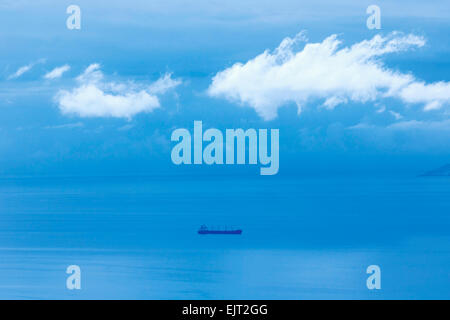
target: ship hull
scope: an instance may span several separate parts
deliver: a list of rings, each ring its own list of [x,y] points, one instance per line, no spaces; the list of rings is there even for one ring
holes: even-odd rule
[[[242,234],[242,230],[232,230],[228,231],[214,230],[202,230],[198,231],[198,234],[204,235],[208,234],[225,235],[238,235]]]

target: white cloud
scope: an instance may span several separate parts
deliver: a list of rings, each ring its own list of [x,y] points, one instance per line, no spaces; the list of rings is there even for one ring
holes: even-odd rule
[[[134,124],[129,124],[129,123],[125,125],[118,128],[117,130],[120,131],[126,131],[131,130],[134,126]]]
[[[41,59],[36,62],[20,67],[15,73],[11,74],[8,78],[9,80],[18,78],[32,69],[36,64],[43,63],[45,62],[45,59]]]
[[[81,122],[78,122],[74,123],[70,123],[59,125],[47,126],[43,128],[47,129],[70,129],[83,127],[85,125]]]
[[[412,129],[417,130],[432,130],[440,132],[445,131],[450,131],[450,119],[446,119],[444,120],[424,121],[412,120],[404,121],[392,124],[387,127],[388,129],[397,130],[408,130]]]
[[[66,64],[67,65],[62,65],[64,66],[54,68],[53,70],[45,74],[44,77],[46,79],[53,79],[60,78],[66,71],[70,70],[70,66]]]
[[[382,113],[386,111],[386,106],[383,105],[379,107],[376,111],[378,113]]]
[[[400,113],[390,110],[389,113],[397,120],[399,120],[403,118],[403,117]]]
[[[9,76],[8,79],[13,79],[17,78],[21,76],[25,73],[29,71],[34,66],[31,64],[28,65],[20,67],[17,71]]]
[[[429,110],[440,109],[444,104],[448,104],[450,101],[450,83],[441,81],[436,83],[428,84],[421,82],[414,82],[410,84],[401,90],[399,96],[405,101],[409,103],[424,103],[425,105],[424,110],[429,111]]]
[[[296,49],[300,42],[307,42],[303,33],[299,33],[295,38],[285,38],[274,52],[267,51],[244,63],[237,63],[215,75],[208,90],[210,96],[221,97],[253,107],[260,116],[267,120],[275,118],[279,107],[288,103],[296,103],[299,109],[312,102],[323,101],[318,104],[330,109],[349,102],[364,102],[375,101],[388,97],[400,98],[407,103],[424,103],[426,109],[435,109],[450,101],[450,84],[446,82],[427,84],[417,81],[413,75],[398,72],[385,67],[380,59],[383,55],[424,46],[425,40],[421,37],[413,35],[404,35],[395,32],[385,37],[378,35],[369,40],[365,40],[348,47],[341,48],[341,42],[336,35],[330,36],[320,43],[306,43],[300,51]]]
[[[75,114],[81,117],[107,117],[130,118],[140,112],[150,112],[160,107],[160,103],[156,93],[152,93],[142,85],[131,82],[124,83],[110,82],[106,82],[98,64],[91,64],[83,73],[76,78],[78,86],[69,91],[67,90],[61,90],[56,94],[55,99],[62,113],[67,114]],[[157,81],[168,83],[172,82],[170,75]],[[170,89],[166,85],[165,90]],[[171,88],[175,87],[172,84]],[[158,93],[161,93],[161,88]]]
[[[333,96],[331,97],[326,99],[324,103],[323,102],[324,107],[328,108],[329,109],[334,109],[337,105],[345,103],[347,103],[348,100],[346,98],[342,98],[337,96]]]
[[[444,120],[431,120],[427,121],[413,120],[407,120],[398,122],[385,126],[376,125],[362,122],[352,126],[347,127],[347,129],[354,130],[362,130],[367,129],[385,131],[383,130],[394,131],[409,131],[413,130],[434,131],[441,132],[446,131],[450,131],[450,119],[446,119]]]
[[[176,87],[180,85],[183,82],[179,79],[172,79],[170,73],[166,73],[165,75],[152,84],[150,86],[149,91],[153,94],[163,94],[167,92],[167,91]]]

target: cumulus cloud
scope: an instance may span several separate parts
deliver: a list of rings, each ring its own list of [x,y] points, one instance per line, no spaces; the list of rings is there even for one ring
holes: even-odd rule
[[[425,104],[424,110],[428,111],[436,109],[440,109],[443,105],[450,102],[450,83],[441,81],[436,83],[428,84],[421,82],[415,82],[411,83],[400,91],[399,96],[405,101],[409,103],[421,103]]]
[[[173,80],[170,75],[166,75],[154,83],[159,89],[153,92],[147,87],[132,82],[122,83],[104,81],[104,75],[99,64],[91,64],[83,73],[76,78],[78,86],[70,90],[61,90],[56,94],[55,100],[63,114],[73,114],[83,117],[105,117],[130,118],[141,112],[150,112],[160,107],[160,103],[157,95],[175,87],[179,84],[179,80]]]
[[[392,97],[398,98],[407,103],[423,103],[426,110],[436,109],[450,102],[450,85],[447,81],[428,84],[416,80],[413,75],[389,69],[382,62],[380,58],[387,54],[424,46],[426,39],[415,35],[405,35],[395,32],[385,37],[378,35],[369,40],[365,40],[348,47],[342,47],[341,42],[335,34],[318,43],[308,43],[304,33],[299,33],[295,38],[285,38],[273,52],[266,51],[245,63],[237,63],[215,75],[208,90],[209,95],[216,97],[224,97],[229,100],[253,107],[260,116],[267,120],[275,118],[279,107],[288,103],[296,103],[300,112],[301,108],[312,102],[329,109],[351,102],[360,102],[377,101],[383,98]],[[305,43],[301,49],[297,49],[301,43]]]
[[[53,70],[45,74],[44,77],[46,79],[53,79],[60,78],[66,71],[70,70],[70,66],[66,64],[67,65],[62,65],[64,66],[54,68]]]

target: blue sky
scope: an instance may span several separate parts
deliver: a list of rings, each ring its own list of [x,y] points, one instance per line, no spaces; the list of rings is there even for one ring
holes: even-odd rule
[[[448,42],[450,7],[445,1],[421,2],[417,1],[373,2],[381,7],[381,30],[368,30],[366,8],[372,1],[316,1],[307,3],[296,1],[226,1],[132,1],[57,1],[0,1],[0,41],[3,49],[0,53],[0,175],[137,174],[191,170],[210,172],[210,168],[174,168],[170,160],[170,134],[176,127],[192,128],[194,120],[202,120],[205,127],[230,128],[280,128],[280,174],[300,173],[307,174],[369,172],[401,172],[413,176],[450,160],[449,74],[450,66]],[[82,11],[82,30],[68,30],[66,9],[69,4],[78,4]],[[291,47],[276,51],[284,39],[293,39],[303,31]],[[381,42],[358,49],[351,46],[366,43],[378,35]],[[335,51],[326,53],[326,44],[341,41]],[[308,46],[319,46],[319,51],[311,53],[304,48]],[[219,172],[248,169],[220,168]],[[241,62],[243,67],[232,67]],[[94,106],[88,101],[99,101]]]

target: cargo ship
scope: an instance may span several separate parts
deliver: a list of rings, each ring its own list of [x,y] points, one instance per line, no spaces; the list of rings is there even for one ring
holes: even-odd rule
[[[207,229],[209,228],[205,225],[202,225],[198,231],[198,234],[203,235],[210,234],[229,235],[240,235],[242,234],[242,230],[240,229],[221,229],[223,230],[217,229]]]

